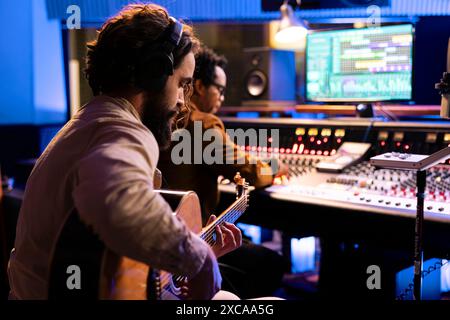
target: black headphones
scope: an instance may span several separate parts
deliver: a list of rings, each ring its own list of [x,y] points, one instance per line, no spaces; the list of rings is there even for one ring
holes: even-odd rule
[[[178,20],[172,17],[169,17],[171,21],[168,27],[166,28],[158,39],[147,46],[144,47],[134,67],[135,79],[135,85],[139,88],[144,90],[159,91],[163,89],[167,80],[168,76],[172,75],[174,71],[174,60],[173,51],[179,44],[182,36],[183,26]]]

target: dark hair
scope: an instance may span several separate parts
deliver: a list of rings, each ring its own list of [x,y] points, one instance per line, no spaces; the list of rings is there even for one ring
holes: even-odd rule
[[[196,54],[196,66],[194,74],[194,79],[200,79],[206,87],[214,83],[216,75],[215,72],[215,67],[218,66],[225,70],[227,63],[226,59],[223,55],[219,55],[209,48],[203,45],[202,45]]]
[[[155,49],[151,44],[158,43],[162,34],[172,22],[166,9],[160,6],[152,4],[133,4],[127,6],[116,15],[106,21],[98,33],[97,39],[87,44],[88,49],[85,74],[94,95],[123,88],[135,88],[142,89],[137,82],[135,75],[136,66]],[[173,68],[177,68],[185,56],[191,51],[196,52],[199,46],[199,40],[193,35],[193,31],[190,26],[183,24],[183,31],[181,40],[173,52],[174,61]],[[151,88],[144,88],[151,91]]]

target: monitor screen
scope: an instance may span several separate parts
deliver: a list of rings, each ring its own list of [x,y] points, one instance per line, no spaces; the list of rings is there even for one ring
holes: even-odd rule
[[[375,28],[353,29],[326,31],[318,31],[308,34],[306,54],[306,92],[307,100],[312,101],[334,102],[406,100],[412,100],[413,29],[413,25],[409,24],[404,25],[382,26]]]

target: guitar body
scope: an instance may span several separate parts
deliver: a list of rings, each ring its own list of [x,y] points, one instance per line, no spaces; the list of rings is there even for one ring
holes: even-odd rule
[[[120,300],[145,300],[150,299],[177,300],[181,299],[181,284],[185,285],[184,278],[173,275],[167,272],[154,269],[144,263],[123,256],[119,256],[106,248],[102,241],[81,221],[77,212],[72,212],[66,221],[54,249],[49,280],[48,299],[97,299]],[[215,227],[224,222],[234,223],[246,209],[248,205],[248,184],[241,178],[242,183],[237,185],[237,200],[208,226],[202,228],[201,208],[198,197],[194,191],[175,191],[157,190],[170,205],[175,215],[182,220],[191,231],[197,234],[211,246],[215,243]],[[79,266],[83,273],[79,290],[72,290],[68,285],[68,266]]]
[[[150,266],[135,260],[125,257],[119,257],[107,249],[103,262],[103,267],[100,298],[104,299],[121,300],[142,300],[151,299],[178,300],[180,292],[170,273],[164,271],[152,270]],[[175,215],[181,219],[191,231],[197,234],[201,232],[202,227],[201,210],[198,196],[192,191],[187,192],[169,191],[159,191],[166,200],[171,205]]]

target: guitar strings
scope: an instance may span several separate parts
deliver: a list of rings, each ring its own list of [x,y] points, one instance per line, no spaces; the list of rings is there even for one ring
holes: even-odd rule
[[[230,221],[235,218],[237,219],[243,212],[246,206],[248,206],[244,203],[239,205],[239,208],[235,208],[234,210],[230,210],[230,212],[234,212],[230,215]],[[203,239],[210,245],[214,245],[215,241],[212,234],[206,239]],[[170,279],[173,275],[169,273],[166,273],[160,280],[161,282],[165,281],[169,281]],[[178,282],[187,277],[184,276],[177,276],[174,280]],[[221,219],[222,221],[226,219]],[[213,231],[211,232],[214,232],[214,228]],[[168,284],[167,282],[166,287]]]
[[[229,217],[229,221],[232,221],[235,217],[237,221],[237,218],[244,212],[246,207],[247,207],[247,201],[242,201],[239,202],[234,204],[228,211],[232,212],[230,216]],[[204,235],[202,238],[204,240],[209,244],[212,245],[215,243],[213,236],[214,232],[215,232],[215,228],[210,228]],[[159,280],[162,282],[167,280],[168,281],[172,275],[173,274],[167,273]],[[225,217],[227,215],[223,215],[220,219],[214,221],[214,226],[219,224],[226,220]],[[174,279],[177,281],[181,281],[185,277],[183,276],[178,276]],[[246,200],[247,195],[245,196],[240,198],[240,200],[245,198],[245,200]]]
[[[226,214],[224,215],[223,215],[216,220],[209,226],[206,228],[208,228],[206,232],[202,235],[202,239],[204,239],[205,240],[209,235],[215,231],[215,226],[223,222],[225,218]],[[231,211],[236,210],[239,205],[239,209],[242,209],[241,206],[243,204],[247,205],[247,195],[240,197],[230,208],[229,211]]]
[[[245,205],[241,208],[233,209],[232,212],[234,212],[230,215],[229,219],[221,219],[223,220],[219,222],[221,223],[215,224],[218,225],[226,220],[226,222],[233,221],[233,222],[243,213],[243,209],[245,209]],[[209,244],[211,245],[214,244],[215,240],[215,228],[213,228],[205,234],[204,240]]]
[[[237,218],[242,214],[244,210],[247,206],[247,202],[243,202],[239,203],[236,203],[235,208],[233,210],[231,209],[228,211],[233,212],[230,216],[230,221],[232,220],[231,218]],[[207,237],[207,239],[204,239],[208,244],[213,245],[214,243],[212,233],[216,230],[212,229],[211,232],[210,236]],[[161,282],[165,280],[169,280],[170,277],[172,277],[172,274],[168,273],[163,277],[161,278]],[[185,277],[183,276],[178,276],[174,279],[177,281],[181,281]],[[226,220],[224,219],[220,219],[220,221]]]
[[[230,209],[229,211],[234,213],[229,216],[228,220],[225,214],[219,219],[215,220],[213,224],[204,234],[202,237],[202,239],[209,243],[209,241],[213,240],[214,238],[215,231],[215,227],[220,224],[227,220],[230,221],[234,221],[232,222],[236,221],[231,219],[237,218],[236,219],[242,214],[245,209],[247,205],[247,201],[244,201],[237,204],[236,204],[235,208]]]

